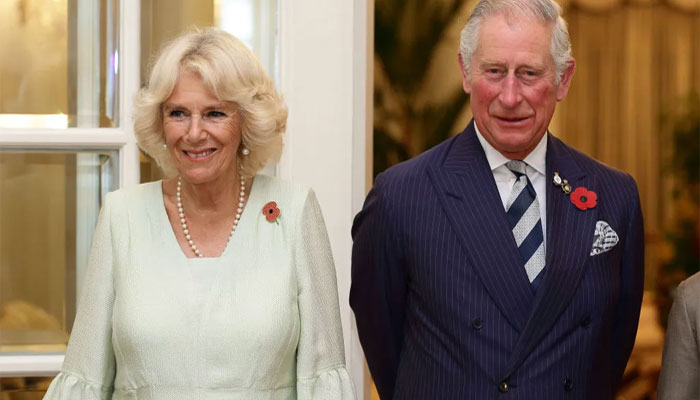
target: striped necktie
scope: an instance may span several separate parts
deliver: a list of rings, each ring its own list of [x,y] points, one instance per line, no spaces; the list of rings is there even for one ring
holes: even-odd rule
[[[517,177],[506,206],[507,218],[524,264],[527,275],[534,291],[536,291],[544,274],[539,274],[545,268],[545,256],[543,236],[539,206],[535,190],[526,174],[526,163],[519,160],[511,160],[505,166]]]

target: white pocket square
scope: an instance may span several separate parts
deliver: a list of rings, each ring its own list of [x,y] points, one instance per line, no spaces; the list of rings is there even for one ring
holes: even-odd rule
[[[619,240],[617,233],[613,230],[607,222],[600,220],[597,221],[594,236],[594,240],[590,255],[592,256],[606,252],[615,246]]]

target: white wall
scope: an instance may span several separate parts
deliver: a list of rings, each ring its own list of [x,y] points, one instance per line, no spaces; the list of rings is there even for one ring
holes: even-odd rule
[[[279,4],[279,79],[281,90],[289,107],[289,115],[285,148],[279,168],[279,176],[313,187],[321,204],[329,234],[336,264],[347,364],[356,386],[359,398],[368,398],[369,385],[352,313],[348,304],[350,282],[351,230],[352,219],[361,206],[366,191],[371,161],[370,152],[372,74],[367,60],[372,60],[373,0],[326,0],[281,0]]]

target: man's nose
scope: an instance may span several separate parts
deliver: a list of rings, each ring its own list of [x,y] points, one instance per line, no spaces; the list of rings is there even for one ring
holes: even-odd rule
[[[506,107],[513,107],[517,105],[522,99],[520,91],[520,83],[514,74],[509,73],[502,82],[501,90],[499,96],[499,101]]]

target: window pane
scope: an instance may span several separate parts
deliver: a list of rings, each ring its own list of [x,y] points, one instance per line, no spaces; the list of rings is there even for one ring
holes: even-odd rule
[[[140,178],[142,183],[147,182],[151,182],[160,180],[165,178],[165,174],[154,159],[143,152],[140,152]]]
[[[146,82],[149,64],[163,45],[178,35],[195,27],[217,26],[237,37],[252,49],[259,59],[272,79],[276,81],[276,59],[275,55],[276,15],[277,0],[141,0],[142,9],[141,38],[141,72],[142,82]],[[141,182],[147,182],[162,179],[163,173],[151,157],[141,152]],[[274,176],[274,167],[267,167],[264,172]]]
[[[0,400],[42,400],[53,377],[8,377],[6,378],[0,378],[0,393],[4,393],[0,396]]]
[[[258,57],[269,75],[274,79],[276,75],[275,47],[277,0],[141,0],[141,62],[142,82],[145,82],[145,76],[149,63],[157,51],[166,43],[178,35],[195,27],[217,26],[237,37],[249,46]]]
[[[118,0],[2,0],[0,4],[0,127],[21,128],[113,127],[118,123]]]
[[[117,182],[117,152],[35,152],[1,151],[0,156],[0,353],[38,353],[64,351],[75,315],[76,303],[80,290],[80,281],[83,274],[101,202],[107,192],[114,189]]]

